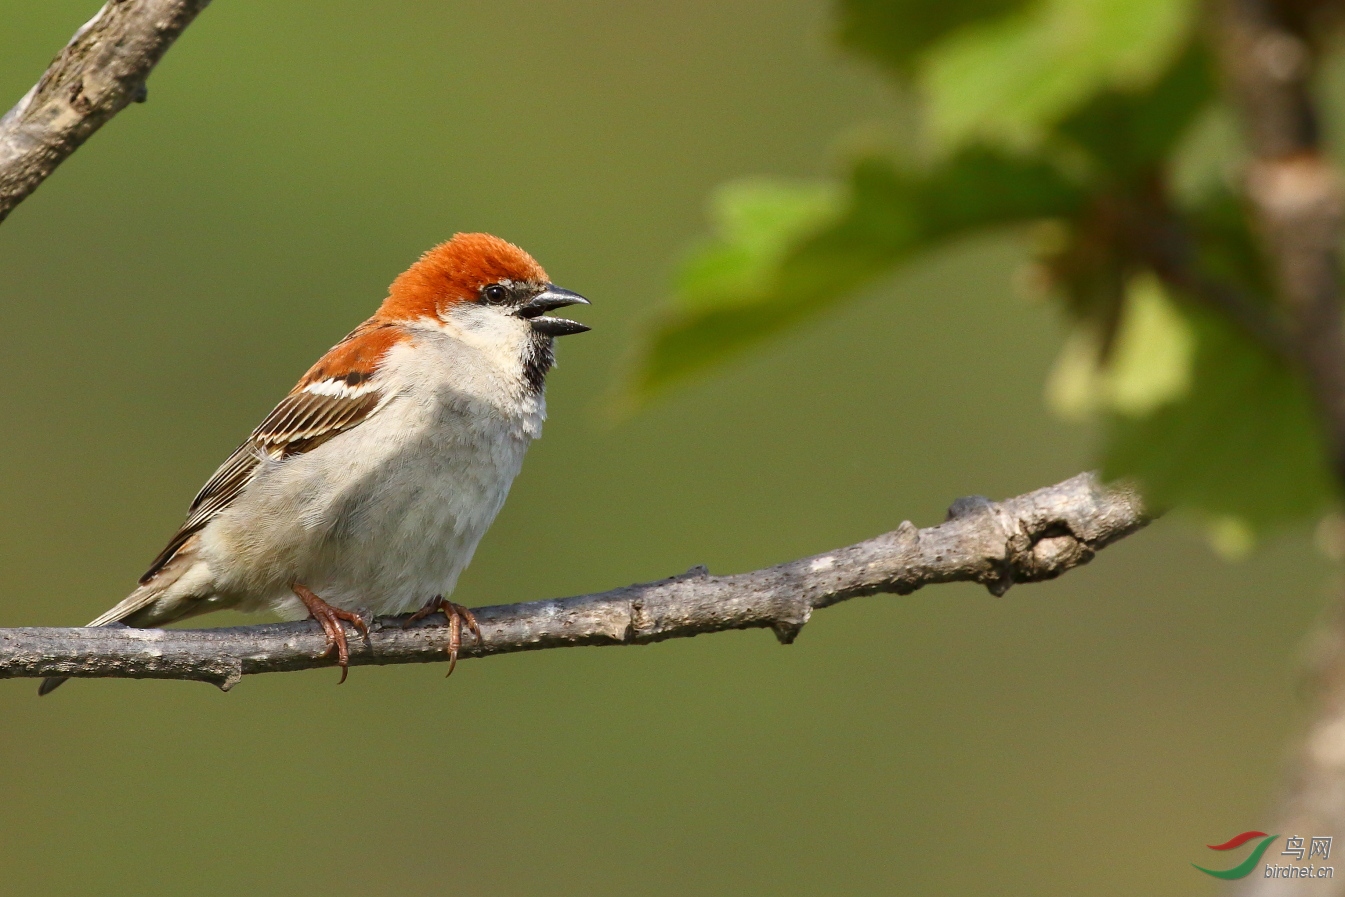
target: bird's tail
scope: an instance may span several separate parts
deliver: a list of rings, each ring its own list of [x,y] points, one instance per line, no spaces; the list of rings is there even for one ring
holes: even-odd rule
[[[86,627],[100,627],[115,623],[123,623],[136,626],[154,626],[169,622],[175,617],[156,612],[156,602],[164,595],[165,583],[152,580],[140,586],[118,604],[90,622]],[[66,681],[70,677],[49,677],[42,680],[38,692],[39,697],[49,694]]]

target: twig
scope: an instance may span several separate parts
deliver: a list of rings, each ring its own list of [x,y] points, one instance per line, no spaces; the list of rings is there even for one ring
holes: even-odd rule
[[[44,181],[57,166],[97,130],[131,102],[145,100],[147,77],[175,40],[210,0],[110,0],[90,21],[80,28],[31,90],[0,120],[0,222]]]
[[[994,594],[1003,595],[1012,584],[1048,580],[1090,560],[1099,549],[1143,527],[1148,521],[1138,495],[1126,488],[1105,488],[1089,473],[997,504],[976,496],[955,502],[945,523],[921,530],[906,521],[895,531],[855,545],[750,573],[718,577],[701,568],[671,579],[570,598],[475,609],[484,639],[479,647],[467,638],[462,657],[479,657],[525,650],[591,645],[633,645],[732,629],[772,628],[783,643],[791,643],[814,611],[858,596],[887,592],[906,595],[928,584],[962,581],[982,583]],[[59,676],[180,679],[210,682],[227,691],[245,675],[332,666],[319,626],[306,622],[200,630],[48,628],[0,629],[0,678]],[[400,618],[378,618],[367,642],[351,638],[351,665],[437,662],[445,660],[446,626],[429,622],[403,629]]]

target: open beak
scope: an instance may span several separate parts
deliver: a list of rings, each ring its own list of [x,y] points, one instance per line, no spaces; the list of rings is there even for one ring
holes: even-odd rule
[[[563,318],[546,316],[545,312],[574,305],[590,305],[589,300],[576,293],[548,284],[546,289],[518,308],[516,314],[530,321],[532,329],[536,332],[550,336],[560,336],[585,332],[591,329],[588,325]]]

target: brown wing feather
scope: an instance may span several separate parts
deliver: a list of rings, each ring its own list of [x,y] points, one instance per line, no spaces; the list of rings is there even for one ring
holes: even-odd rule
[[[260,465],[267,459],[278,461],[307,452],[367,419],[379,406],[383,393],[370,382],[382,357],[403,335],[398,328],[370,321],[353,332],[320,360],[216,471],[192,501],[185,521],[139,580],[143,584],[155,576],[192,537],[235,500],[255,476]],[[346,395],[328,395],[304,391],[316,384],[328,384],[335,389],[346,387]]]

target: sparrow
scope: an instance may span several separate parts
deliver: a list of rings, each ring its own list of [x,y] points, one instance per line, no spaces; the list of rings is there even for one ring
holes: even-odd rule
[[[589,300],[553,284],[541,266],[523,249],[487,233],[462,233],[428,251],[393,282],[378,311],[322,356],[194,497],[185,520],[127,598],[88,624],[155,627],[219,609],[271,611],[286,619],[314,618],[327,636],[325,654],[336,651],[344,682],[350,657],[343,621],[368,636],[359,608],[393,616],[420,606],[412,621],[443,610],[449,626],[450,674],[456,662],[464,625],[480,641],[480,630],[470,610],[446,600],[498,512],[545,417],[545,379],[554,362],[554,338],[591,329],[580,323],[546,313]],[[52,692],[65,678],[47,678],[38,693]]]

